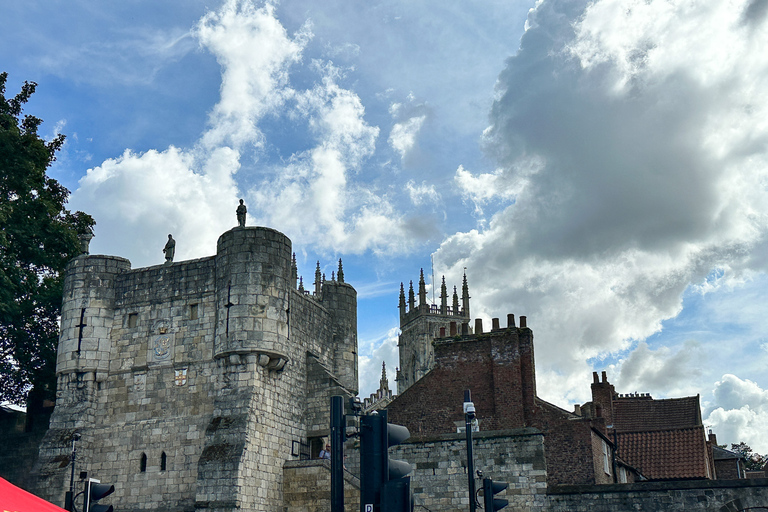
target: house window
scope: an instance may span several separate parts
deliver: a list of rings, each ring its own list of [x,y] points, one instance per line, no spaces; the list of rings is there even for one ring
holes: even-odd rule
[[[610,449],[608,443],[604,440],[602,440],[603,459],[604,465],[604,472],[608,475],[612,474],[611,473]]]
[[[161,471],[165,471],[167,466],[167,456],[165,452],[162,452],[161,457],[160,465],[160,469]]]
[[[145,453],[142,453],[140,461],[140,472],[146,472],[147,466],[147,457]]]
[[[619,483],[627,483],[627,473],[626,468],[620,466],[619,471]]]
[[[130,328],[134,328],[137,326],[138,314],[136,313],[129,313],[127,319],[127,327]]]
[[[194,320],[198,319],[198,304],[192,304],[189,309],[190,315],[190,320]]]

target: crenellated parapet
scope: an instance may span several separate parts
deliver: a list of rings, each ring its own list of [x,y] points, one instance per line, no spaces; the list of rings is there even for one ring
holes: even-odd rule
[[[56,406],[34,470],[38,494],[53,502],[62,503],[71,467],[65,463],[75,434],[81,435],[77,469],[116,485],[114,497],[126,510],[156,509],[155,496],[162,492],[165,505],[174,510],[273,510],[282,500],[283,463],[305,456],[305,446],[315,446],[328,432],[330,395],[357,395],[357,296],[354,287],[345,282],[341,261],[329,282],[317,269],[314,293],[303,289],[289,237],[273,229],[240,225],[219,236],[215,255],[190,261],[174,261],[135,270],[127,259],[111,256],[82,255],[72,260],[66,273],[57,364],[58,384]],[[241,485],[255,478],[260,485]]]

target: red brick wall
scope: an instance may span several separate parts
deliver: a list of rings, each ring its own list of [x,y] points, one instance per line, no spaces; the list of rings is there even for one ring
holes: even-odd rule
[[[603,419],[591,420],[579,417],[536,398],[535,371],[532,330],[525,328],[510,328],[455,340],[440,340],[435,343],[435,368],[387,406],[390,422],[407,426],[414,439],[438,434],[455,433],[457,425],[464,426],[463,402],[464,390],[470,389],[482,431],[532,427],[540,429],[545,434],[545,451],[549,483],[595,484],[595,458],[599,457],[599,466],[602,472],[602,452],[594,453],[592,435],[592,426],[604,428]]]

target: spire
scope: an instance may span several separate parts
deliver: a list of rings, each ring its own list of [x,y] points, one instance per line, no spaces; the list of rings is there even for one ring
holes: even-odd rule
[[[387,375],[386,374],[386,365],[384,361],[382,363],[382,375],[380,381],[380,385],[379,389],[383,391],[389,391]]]
[[[314,291],[314,295],[319,298],[321,293],[322,280],[322,276],[320,267],[320,263],[318,260],[315,273],[315,280],[314,285],[315,289]]]
[[[299,280],[299,284],[298,291],[302,293],[304,293],[303,277],[300,277]]]
[[[452,307],[453,315],[458,315],[460,314],[459,307],[459,299],[456,286],[454,286],[453,295],[453,302]]]
[[[322,275],[322,283],[324,284],[326,281],[326,276],[324,272]]]
[[[427,307],[426,292],[426,287],[424,278],[423,267],[420,272],[419,287],[419,307]]]
[[[470,309],[469,300],[470,298],[468,288],[467,278],[466,273],[466,268],[463,276],[462,297],[462,310],[463,308],[462,315],[465,317],[470,318]]]
[[[447,300],[448,296],[447,291],[445,280],[445,276],[443,274],[442,278],[441,291],[440,300],[441,298],[441,304],[440,309],[441,315],[447,315]]]
[[[332,271],[331,282],[332,280],[332,282],[336,280],[335,271]]]
[[[291,275],[294,288],[295,287],[296,287],[298,276],[296,257],[295,253],[293,253],[292,258],[291,271]]]
[[[401,320],[405,315],[406,311],[405,293],[403,283],[401,282],[400,290],[399,303],[399,308]]]
[[[344,277],[342,265],[342,260],[340,257],[339,262],[337,277],[339,283],[343,283],[344,281]]]
[[[412,279],[410,282],[409,293],[408,306],[409,304],[409,311],[413,311],[415,308],[415,301],[413,285]]]

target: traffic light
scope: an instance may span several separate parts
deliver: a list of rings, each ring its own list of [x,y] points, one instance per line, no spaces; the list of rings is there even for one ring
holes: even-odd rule
[[[113,493],[115,489],[113,485],[109,484],[103,484],[93,478],[86,482],[86,488],[84,502],[84,512],[113,512],[113,507],[110,505],[98,504],[97,501]]]
[[[362,416],[360,428],[361,446],[361,512],[410,512],[413,507],[410,485],[410,478],[406,476],[411,472],[412,468],[407,462],[388,458],[388,448],[401,443],[410,437],[407,427],[387,423],[387,411],[383,410],[376,413]]]
[[[494,512],[508,506],[508,500],[499,498],[494,498],[494,495],[504,490],[508,487],[508,484],[504,482],[495,482],[490,478],[486,477],[483,481],[484,501],[484,506],[485,512]]]

